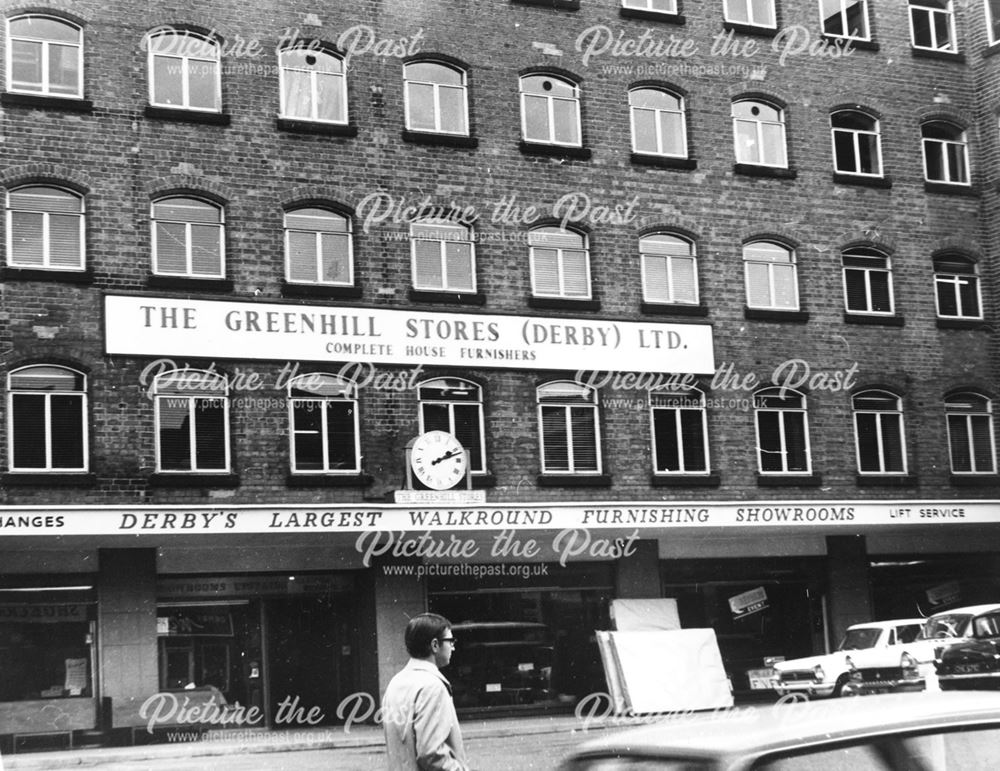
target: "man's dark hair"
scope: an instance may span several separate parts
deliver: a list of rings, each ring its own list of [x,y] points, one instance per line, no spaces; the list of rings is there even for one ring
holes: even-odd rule
[[[431,641],[440,638],[451,625],[447,619],[440,615],[432,613],[423,613],[411,618],[405,630],[404,640],[406,649],[410,656],[416,658],[426,658],[432,654]]]

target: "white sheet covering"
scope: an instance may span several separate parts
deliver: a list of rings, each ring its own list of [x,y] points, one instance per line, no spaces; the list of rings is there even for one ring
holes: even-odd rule
[[[614,599],[611,603],[611,618],[615,629],[619,631],[669,631],[681,629],[676,598],[652,598],[650,599]]]
[[[624,687],[627,709],[634,714],[640,714],[731,707],[733,699],[713,629],[683,629],[674,631],[611,632],[610,636],[620,679]]]

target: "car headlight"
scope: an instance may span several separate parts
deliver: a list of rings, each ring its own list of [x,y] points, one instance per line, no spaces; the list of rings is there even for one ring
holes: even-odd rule
[[[917,659],[908,653],[904,652],[901,656],[900,661],[900,666],[902,670],[902,675],[904,679],[915,679],[919,677],[918,667],[918,663]]]
[[[825,678],[825,673],[821,665],[816,665],[813,670],[813,675],[814,679],[818,682],[822,682]]]
[[[846,656],[845,659],[845,664],[848,670],[849,676],[851,680],[860,682],[862,680],[860,670],[856,666],[850,656]]]

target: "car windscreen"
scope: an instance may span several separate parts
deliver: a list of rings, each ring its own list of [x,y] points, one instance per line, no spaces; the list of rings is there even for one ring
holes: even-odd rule
[[[573,764],[563,767],[569,771],[708,771],[717,767],[705,761],[685,758],[655,757],[648,757],[621,755],[614,757],[588,758],[574,760]]]
[[[974,633],[977,638],[993,638],[1000,637],[1000,613],[994,613],[977,618],[974,623]]]
[[[924,625],[923,637],[927,639],[957,637],[962,636],[970,618],[969,614],[942,614],[928,619]]]
[[[859,650],[873,648],[876,644],[882,632],[881,628],[859,628],[857,629],[849,629],[839,647],[839,650]]]

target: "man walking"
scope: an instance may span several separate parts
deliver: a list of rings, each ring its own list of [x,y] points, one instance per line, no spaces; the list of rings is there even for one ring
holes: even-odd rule
[[[404,643],[411,660],[390,681],[382,701],[382,716],[386,740],[389,771],[468,771],[460,728],[452,699],[450,682],[438,671],[449,663],[456,643],[448,620],[437,614],[425,613],[413,617],[405,628]]]

